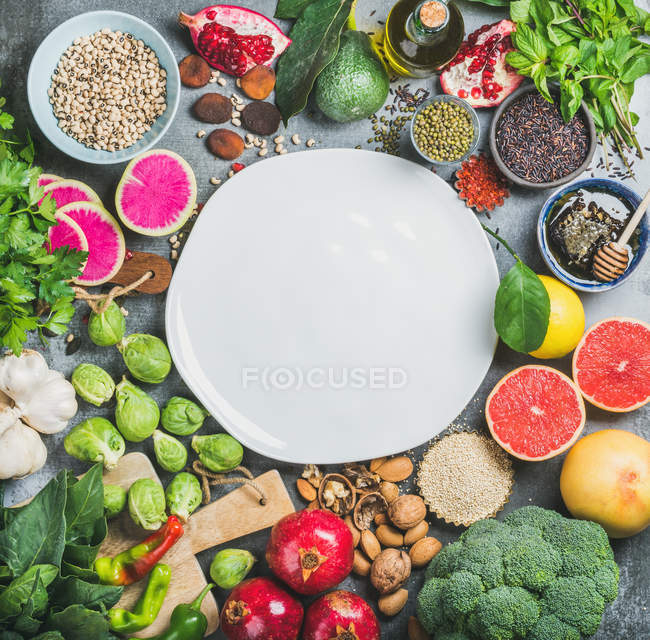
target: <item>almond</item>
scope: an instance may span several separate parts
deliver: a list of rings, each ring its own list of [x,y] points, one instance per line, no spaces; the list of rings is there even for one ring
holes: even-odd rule
[[[402,588],[392,593],[378,597],[378,608],[385,616],[394,616],[402,610],[408,599],[408,591]]]
[[[393,524],[400,529],[406,530],[414,527],[426,518],[427,508],[421,497],[413,494],[407,494],[399,497],[392,502],[389,506],[388,515]]]
[[[387,455],[382,457],[371,460],[369,466],[369,470],[372,472],[376,472],[379,467],[384,463],[385,463],[387,459]]]
[[[442,548],[442,543],[434,537],[425,537],[415,542],[409,551],[409,555],[413,567],[417,568],[421,568],[427,565]]]
[[[380,476],[382,480],[395,483],[396,482],[400,482],[410,477],[413,472],[413,462],[406,456],[400,456],[389,459],[377,468],[376,473]]]
[[[401,547],[404,543],[404,537],[402,533],[394,527],[388,524],[381,524],[376,531],[376,537],[383,546],[390,547]]]
[[[317,491],[306,479],[302,478],[298,478],[296,482],[296,486],[298,491],[302,498],[308,502],[316,501],[317,495]]]
[[[318,500],[313,500],[306,506],[306,510],[310,510],[319,509],[320,507]]]
[[[407,631],[409,640],[429,640],[429,636],[420,623],[416,617],[411,616],[408,621]]]
[[[355,525],[351,516],[348,514],[344,519],[345,522],[349,529],[352,534],[354,547],[358,546],[360,539],[360,532]]]
[[[354,556],[353,565],[352,569],[355,574],[362,576],[368,576],[370,572],[371,567],[371,563],[368,559],[359,549],[354,549]]]
[[[429,524],[424,520],[415,526],[407,530],[404,534],[404,545],[410,546],[428,534]]]
[[[374,560],[381,552],[381,547],[379,542],[375,535],[369,530],[363,530],[360,535],[360,546],[363,551],[370,560]]]
[[[376,515],[375,514],[374,521],[375,525],[378,526],[384,524],[389,524],[389,520],[387,515],[385,514],[387,513],[380,513]]]
[[[380,486],[380,492],[385,498],[387,503],[389,504],[395,500],[399,495],[399,487],[395,484],[391,482],[382,482]]]

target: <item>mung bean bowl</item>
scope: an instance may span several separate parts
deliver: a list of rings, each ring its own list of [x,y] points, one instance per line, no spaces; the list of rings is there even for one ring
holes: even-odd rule
[[[413,146],[420,156],[428,162],[442,166],[457,164],[467,159],[477,149],[480,132],[480,124],[474,108],[464,100],[453,95],[439,94],[425,101],[417,109],[411,122],[410,135]]]
[[[125,162],[158,143],[171,124],[177,110],[180,97],[180,78],[175,58],[169,45],[154,28],[139,18],[123,12],[103,10],[77,15],[58,26],[42,41],[31,61],[27,82],[28,101],[33,115],[42,132],[55,147],[74,158],[91,164],[111,164]]]

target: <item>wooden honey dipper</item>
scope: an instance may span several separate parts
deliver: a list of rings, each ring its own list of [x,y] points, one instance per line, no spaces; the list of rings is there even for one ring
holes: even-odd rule
[[[592,269],[595,277],[599,280],[605,282],[609,282],[619,277],[624,273],[628,266],[629,260],[629,255],[624,245],[626,244],[641,220],[650,202],[650,190],[648,192],[630,219],[618,240],[609,242],[600,247],[594,256]]]

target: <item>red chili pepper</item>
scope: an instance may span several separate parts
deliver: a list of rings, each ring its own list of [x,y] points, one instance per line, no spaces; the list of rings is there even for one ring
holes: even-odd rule
[[[145,577],[184,533],[183,527],[178,517],[173,514],[162,527],[138,545],[120,553],[113,558],[105,557],[98,558],[95,562],[95,568],[101,583],[117,586],[123,586],[131,584]]]

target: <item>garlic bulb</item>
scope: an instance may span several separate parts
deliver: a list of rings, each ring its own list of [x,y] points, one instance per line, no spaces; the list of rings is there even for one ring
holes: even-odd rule
[[[13,425],[6,429],[0,436],[0,480],[5,479],[22,477],[33,473],[42,467],[46,461],[47,451],[38,433],[17,418]]]
[[[4,357],[0,362],[0,390],[13,400],[14,409],[22,420],[38,431],[48,434],[59,432],[67,426],[68,422],[77,412],[77,405],[74,388],[61,373],[49,369],[43,356],[36,351],[25,349],[19,358],[12,354]]]

